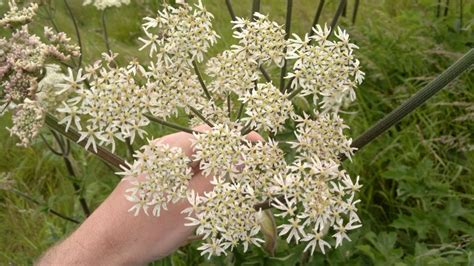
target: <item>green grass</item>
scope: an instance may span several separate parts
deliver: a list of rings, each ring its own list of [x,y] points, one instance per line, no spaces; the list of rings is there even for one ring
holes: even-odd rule
[[[330,264],[371,265],[474,265],[474,135],[474,76],[466,74],[439,93],[428,102],[355,155],[352,162],[346,161],[345,166],[353,177],[360,175],[364,187],[359,196],[363,202],[359,205],[363,227],[351,234],[352,241],[324,255],[317,253],[311,258],[303,254],[301,245],[289,245],[279,240],[275,257],[271,257],[257,247],[245,254],[238,250],[228,256],[207,261],[196,252],[195,244],[181,249],[173,255],[153,264],[158,265],[214,264],[219,265],[223,263],[285,265],[306,264],[313,265]],[[451,1],[450,14],[447,18],[436,18],[436,0],[371,1],[362,1],[356,26],[350,25],[350,18],[341,18],[341,25],[347,28],[353,39],[360,47],[359,56],[367,78],[357,92],[358,100],[349,107],[345,118],[352,129],[347,133],[355,138],[432,79],[473,46],[473,24],[474,4],[464,3],[464,29],[460,30],[455,1]],[[0,139],[0,172],[11,175],[16,181],[15,187],[56,209],[77,219],[84,219],[62,160],[47,150],[39,138],[31,148],[18,148],[4,127],[11,124],[9,116],[1,117]],[[46,206],[36,206],[8,191],[0,191],[0,264],[29,264],[50,246],[73,230],[75,225],[46,213]],[[107,14],[112,49],[121,55],[121,63],[136,57],[146,63],[146,54],[137,52],[141,16],[153,14],[157,6],[154,1],[136,1],[140,2],[123,8],[110,10]],[[97,207],[119,180],[100,160],[74,146],[75,166],[84,189],[82,193],[92,208]],[[84,7],[75,2],[73,9],[79,21],[84,45],[84,58],[86,63],[94,62],[105,48],[100,29],[100,14],[92,7]],[[215,16],[215,29],[223,37],[209,54],[213,55],[232,44],[230,20],[223,0],[204,0],[205,5]],[[308,31],[317,2],[308,0],[295,1],[292,29],[297,35]],[[262,0],[262,10],[280,23],[284,22],[286,0]],[[60,0],[56,4],[55,20],[61,30],[65,31],[74,39],[72,24]],[[250,15],[251,1],[234,1],[237,15],[246,16]],[[330,22],[338,1],[329,1],[320,22]],[[155,125],[150,130],[155,138],[172,131]],[[33,26],[38,32],[48,21],[40,18]],[[353,1],[349,1],[348,14],[351,14]],[[51,140],[46,129],[43,133]],[[276,83],[280,77],[273,76]],[[279,73],[275,68],[270,73]]]

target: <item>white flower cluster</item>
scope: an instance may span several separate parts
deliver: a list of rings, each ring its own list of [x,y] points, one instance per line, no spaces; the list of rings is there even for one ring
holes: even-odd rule
[[[258,83],[256,90],[248,91],[239,99],[247,106],[246,111],[247,118],[246,116],[241,120],[248,124],[253,130],[262,130],[271,131],[275,133],[282,128],[286,120],[294,114],[293,110],[293,106],[286,94],[282,94],[272,83]]]
[[[258,79],[258,66],[256,63],[249,61],[245,54],[230,50],[225,50],[220,54],[208,60],[207,63],[206,74],[214,79],[208,85],[210,91],[217,96],[222,97],[227,93],[232,92],[239,96],[244,94],[255,87],[255,83]]]
[[[65,92],[74,92],[76,96],[68,99],[58,111],[66,115],[59,123],[66,123],[66,131],[73,122],[81,135],[79,142],[87,139],[86,150],[91,144],[95,151],[98,140],[100,144],[110,145],[113,151],[115,147],[115,138],[124,141],[127,137],[132,144],[137,135],[142,138],[146,132],[141,128],[149,124],[149,120],[144,115],[144,108],[149,104],[146,86],[140,86],[133,77],[141,73],[136,64],[131,64],[127,67],[113,68],[112,63],[116,55],[112,56],[104,53],[105,62],[98,61],[85,69],[87,73],[83,76],[80,69],[75,78],[73,73],[69,68],[69,74],[63,86]],[[86,88],[84,82],[88,78],[90,88]],[[85,123],[84,127],[81,122]]]
[[[297,141],[292,145],[298,153],[295,160],[288,168],[288,175],[277,178],[279,185],[274,189],[276,194],[284,195],[284,199],[275,199],[272,205],[281,212],[275,215],[285,218],[288,222],[279,226],[281,235],[287,235],[287,241],[308,242],[305,251],[311,249],[312,254],[317,246],[324,253],[326,248],[330,248],[331,244],[322,238],[332,229],[336,233],[332,235],[336,240],[335,248],[339,246],[344,239],[350,240],[347,234],[348,231],[361,226],[356,207],[359,200],[355,200],[355,194],[361,187],[358,183],[358,177],[355,185],[345,170],[340,170],[340,161],[339,157],[342,153],[350,158],[353,150],[350,146],[351,141],[344,136],[343,131],[347,127],[337,115],[319,114],[315,121],[307,117],[296,119],[298,123],[296,133]]]
[[[20,139],[20,143],[17,143],[18,146],[26,147],[30,145],[33,138],[37,135],[39,131],[42,127],[44,123],[44,110],[37,101],[33,101],[26,98],[23,103],[20,104],[15,108],[15,112],[12,117],[13,125],[11,128],[7,128],[10,132],[11,135],[16,135]]]
[[[289,39],[287,59],[292,59],[296,60],[293,67],[293,72],[288,73],[287,78],[294,78],[291,85],[293,89],[302,88],[302,95],[314,95],[315,103],[320,101],[322,110],[332,110],[337,111],[340,106],[346,101],[353,101],[355,98],[354,88],[363,82],[364,74],[359,68],[359,61],[353,55],[354,49],[359,49],[356,45],[349,42],[349,35],[343,30],[338,28],[335,34],[337,41],[328,40],[330,31],[325,25],[324,30],[321,26],[317,25],[312,36],[306,35],[303,40],[294,34],[295,39]]]
[[[88,5],[92,4],[99,10],[103,10],[110,7],[119,7],[123,5],[127,5],[130,4],[130,0],[84,0],[83,5]]]
[[[212,130],[205,133],[195,135],[195,140],[193,140],[193,147],[196,152],[193,159],[199,162],[199,166],[205,176],[227,176],[232,178],[239,173],[239,167],[243,164],[242,152],[243,146],[242,144],[245,140],[240,131],[240,128],[231,128],[227,125],[216,125]]]
[[[315,157],[336,162],[339,162],[340,155],[344,155],[349,158],[352,156],[354,150],[351,146],[352,140],[347,138],[344,134],[343,130],[349,128],[339,116],[335,113],[327,114],[318,114],[316,119],[311,119],[306,115],[295,120],[298,122],[295,134],[297,138],[297,142],[292,143],[292,148],[296,148],[299,152],[302,159],[308,161]]]
[[[9,10],[0,20],[0,27],[11,27],[17,25],[21,25],[29,23],[36,14],[38,8],[38,4],[32,3],[27,7],[20,9],[14,0],[9,0]]]
[[[282,66],[284,62],[286,42],[285,37],[286,33],[282,26],[279,25],[275,22],[269,20],[268,16],[255,12],[253,21],[242,18],[238,18],[232,22],[235,30],[233,36],[239,40],[239,45],[232,46],[237,53],[243,52],[246,58],[260,65],[271,60],[278,66]]]
[[[203,61],[204,55],[212,45],[216,43],[218,36],[216,32],[212,30],[212,23],[213,15],[206,11],[200,0],[194,8],[187,4],[183,4],[176,8],[169,5],[159,12],[156,18],[146,17],[143,28],[148,39],[140,38],[144,45],[139,50],[149,47],[151,56],[155,53],[158,57],[163,56],[165,61],[173,62],[177,64],[182,63],[182,61],[176,62],[178,60],[184,60],[189,62],[195,60],[199,62]]]
[[[343,103],[354,98],[354,88],[361,83],[364,75],[359,69],[359,61],[352,55],[356,46],[350,43],[347,34],[339,28],[336,34],[337,41],[329,41],[329,29],[316,26],[315,35],[286,41],[284,28],[260,13],[255,13],[252,20],[239,18],[234,21],[234,36],[239,42],[207,61],[205,74],[211,79],[201,76],[198,66],[219,36],[212,30],[212,16],[199,1],[195,7],[184,3],[178,7],[167,6],[154,18],[146,17],[143,26],[146,37],[139,40],[145,44],[140,49],[148,49],[152,62],[145,66],[134,60],[125,67],[119,67],[114,59],[115,55],[104,54],[105,59],[87,67],[84,75],[70,72],[57,88],[51,89],[47,82],[57,79],[53,71],[46,77],[43,85],[51,91],[73,95],[58,109],[64,116],[61,123],[77,127],[81,135],[80,141],[87,140],[86,146],[96,147],[96,142],[115,148],[115,141],[129,139],[131,143],[136,136],[143,137],[149,114],[164,121],[183,110],[191,117],[190,124],[195,125],[205,122],[212,126],[209,131],[194,134],[192,141],[193,154],[190,160],[181,149],[151,141],[134,155],[135,160],[123,173],[132,184],[125,194],[133,204],[130,210],[137,215],[141,211],[157,216],[172,202],[187,198],[191,206],[183,211],[190,226],[196,226],[196,234],[203,236],[202,254],[221,255],[241,244],[246,251],[251,244],[259,246],[263,242],[261,234],[262,202],[269,201],[283,222],[278,228],[280,236],[286,236],[287,241],[304,242],[307,250],[314,252],[317,248],[324,253],[331,245],[330,236],[334,236],[336,248],[348,237],[348,231],[361,226],[357,211],[355,194],[360,188],[358,180],[354,183],[341,166],[341,155],[352,156],[351,140],[343,134],[347,127],[337,113]],[[273,64],[281,67],[286,59],[293,68],[286,78],[293,79],[292,89],[305,95],[312,95],[318,105],[313,112],[314,117],[297,115],[290,99],[297,93],[282,92],[270,82],[260,82],[259,68]],[[280,144],[271,138],[253,143],[244,134],[252,130],[269,133],[280,133],[290,118],[296,123],[295,140],[289,146],[295,152],[289,156],[280,148]],[[201,195],[188,190],[188,183],[192,175],[191,162],[195,162],[204,175],[211,179],[214,189]]]
[[[135,160],[132,165],[128,165],[125,171],[119,174],[126,176],[125,180],[129,181],[133,186],[126,191],[126,196],[129,201],[135,203],[129,211],[133,211],[136,216],[141,210],[148,215],[148,208],[152,208],[152,214],[159,217],[161,209],[166,210],[168,202],[174,203],[187,197],[188,183],[192,176],[192,172],[189,165],[191,161],[184,153],[181,148],[171,146],[154,141],[151,141],[134,154]]]
[[[219,124],[224,125],[222,124],[232,125],[234,124],[231,120],[229,116],[229,112],[220,106],[216,104],[213,100],[203,100],[199,101],[195,107],[203,116],[207,120],[214,124]],[[203,123],[202,119],[195,116],[190,119],[189,124],[194,127],[199,125]]]
[[[196,234],[201,235],[206,242],[197,249],[202,251],[202,255],[208,254],[209,256],[225,254],[227,249],[231,250],[240,244],[244,246],[244,252],[248,250],[249,245],[254,245],[259,246],[263,240],[259,238],[258,234],[260,230],[260,217],[261,213],[255,211],[253,190],[248,186],[243,186],[237,183],[228,183],[222,178],[215,177],[211,183],[214,185],[213,191],[204,194],[204,196],[200,196],[192,192],[188,195],[188,200],[192,206],[182,211],[187,214],[186,219],[189,221],[186,226],[197,226]]]
[[[66,100],[70,93],[62,92],[63,88],[63,83],[66,77],[61,71],[60,66],[55,64],[46,64],[45,67],[46,73],[45,75],[38,84],[38,91],[36,94],[37,101],[44,107],[44,109],[49,111],[54,112],[61,103]]]
[[[188,108],[188,106],[196,106],[198,99],[202,98],[202,89],[197,77],[186,64],[182,65],[178,64],[174,64],[167,63],[159,57],[155,64],[151,63],[146,73],[147,79],[146,87],[148,92],[149,100],[147,104],[151,113],[155,116],[166,120],[171,115],[177,115],[178,111],[178,108]]]

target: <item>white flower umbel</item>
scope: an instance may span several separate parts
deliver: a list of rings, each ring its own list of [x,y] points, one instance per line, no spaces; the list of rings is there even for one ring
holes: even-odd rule
[[[255,81],[259,79],[258,70],[258,65],[245,56],[245,54],[230,50],[225,50],[220,54],[208,60],[207,65],[206,74],[214,79],[209,83],[208,88],[209,90],[220,97],[224,96],[228,93],[232,92],[239,96],[241,96],[248,91],[255,87]]]
[[[128,181],[133,185],[126,192],[126,198],[134,204],[129,210],[136,215],[141,211],[145,212],[148,216],[148,209],[151,208],[153,216],[159,216],[162,209],[166,211],[168,203],[174,203],[187,197],[188,184],[192,176],[192,171],[189,165],[191,161],[179,147],[174,147],[154,141],[151,141],[134,154],[135,161],[132,165],[128,165],[128,169],[118,174],[127,176],[124,180]]]
[[[175,62],[179,60],[191,61],[195,60],[199,62],[203,61],[204,55],[212,45],[216,43],[218,36],[216,32],[212,30],[212,23],[213,15],[205,10],[200,0],[194,7],[187,4],[182,4],[177,8],[167,5],[161,12],[160,10],[155,18],[147,17],[144,20],[143,28],[147,37],[139,39],[145,44],[139,49],[149,48],[151,57],[154,53],[160,56],[164,56],[164,60]]]
[[[178,114],[178,108],[188,108],[188,106],[196,106],[196,103],[201,100],[203,92],[197,76],[195,75],[187,64],[172,63],[168,63],[160,58],[158,58],[155,63],[150,64],[146,73],[147,80],[145,86],[149,94],[149,100],[146,104],[145,108],[148,108],[151,113],[155,116],[166,120],[169,116]]]
[[[123,5],[127,5],[130,4],[130,0],[84,0],[83,5],[88,5],[92,4],[99,10],[103,10],[110,7],[119,7]]]
[[[211,175],[222,177],[227,175],[231,177],[239,173],[238,167],[242,164],[242,158],[243,144],[241,144],[247,140],[241,135],[240,128],[232,128],[227,125],[216,125],[215,127],[205,133],[195,134],[195,140],[193,140],[193,148],[195,152],[193,159],[194,161],[198,161],[200,168],[206,176]]]
[[[286,175],[287,171],[287,165],[284,157],[284,153],[278,146],[277,142],[270,139],[266,142],[260,141],[255,143],[249,142],[248,145],[244,146],[243,158],[243,169],[236,179],[241,184],[247,185],[254,190],[255,204],[271,198],[277,195],[274,191],[275,187],[276,186],[280,187],[277,181],[276,177]]]
[[[38,84],[38,92],[36,95],[37,99],[47,111],[54,111],[62,102],[67,100],[67,98],[72,91],[68,90],[64,91],[63,83],[66,77],[61,71],[60,66],[55,64],[49,64],[45,66],[46,73],[44,77]]]
[[[238,53],[244,53],[247,60],[251,60],[259,65],[272,61],[277,65],[281,67],[284,63],[286,42],[285,37],[286,33],[282,26],[268,19],[268,17],[257,12],[253,14],[254,18],[252,21],[244,18],[236,18],[236,21],[231,21],[234,25],[234,32],[233,37],[239,39],[239,44],[231,47]]]
[[[299,157],[304,160],[309,161],[315,157],[323,160],[339,162],[340,155],[344,155],[349,158],[351,157],[355,148],[351,147],[352,140],[344,135],[344,129],[349,128],[344,123],[343,119],[339,117],[336,113],[328,114],[322,114],[316,113],[317,118],[313,120],[306,115],[295,120],[297,123],[295,135],[296,135],[297,141],[292,144],[292,148],[296,148],[299,153]]]
[[[86,149],[90,144],[95,148],[97,142],[111,146],[113,152],[115,148],[115,138],[123,141],[127,137],[132,144],[137,134],[141,139],[145,133],[143,127],[149,124],[149,120],[144,116],[146,106],[149,106],[149,96],[146,86],[139,85],[135,80],[133,74],[138,72],[133,70],[134,66],[116,68],[111,66],[113,58],[107,54],[103,54],[107,64],[98,62],[93,66],[88,67],[88,73],[82,77],[80,69],[75,79],[71,71],[64,84],[65,89],[75,91],[76,96],[69,99],[63,103],[63,107],[56,109],[60,112],[65,113],[65,118],[59,123],[66,123],[68,128],[73,123],[77,128],[81,135],[80,141],[87,139]],[[87,76],[89,80],[90,88],[85,88],[83,83]],[[83,122],[85,125],[85,131],[83,128]]]
[[[262,129],[276,133],[278,131],[283,128],[283,124],[289,117],[293,116],[293,106],[290,100],[288,100],[287,95],[281,93],[272,83],[258,83],[256,89],[245,93],[240,99],[246,106],[246,110],[245,112],[247,116],[242,119],[242,121],[248,124],[253,129],[258,130]]]
[[[259,223],[261,214],[253,208],[254,200],[253,190],[248,186],[244,186],[237,183],[229,183],[218,177],[214,177],[212,183],[214,187],[213,191],[205,193],[202,197],[192,192],[188,194],[188,200],[192,206],[182,211],[187,214],[186,219],[189,221],[186,226],[197,226],[196,234],[202,236],[204,240],[202,246],[197,249],[202,250],[202,255],[206,254],[218,256],[222,254],[226,254],[226,250],[231,250],[239,244],[243,246],[245,252],[252,245],[260,246],[260,243],[265,242],[257,236],[261,228]]]
[[[218,105],[212,100],[208,100],[201,97],[195,107],[203,116],[206,120],[211,122],[213,124],[226,124],[230,126],[234,124],[231,120],[229,116],[228,110],[226,110],[219,105]],[[189,124],[193,127],[203,124],[202,119],[194,115],[190,120]]]
[[[25,147],[29,146],[32,140],[39,132],[44,123],[44,110],[37,101],[32,101],[26,98],[25,101],[17,106],[12,118],[13,124],[12,128],[7,128],[10,132],[11,135],[16,135],[20,139],[20,143],[16,145]]]
[[[343,103],[355,100],[355,94],[354,89],[363,82],[364,74],[359,68],[359,61],[355,58],[353,53],[358,47],[354,44],[350,43],[348,34],[343,30],[338,28],[335,34],[337,41],[328,40],[329,30],[325,25],[324,29],[317,25],[313,30],[315,34],[311,37],[307,34],[303,40],[294,34],[294,39],[289,40],[287,59],[295,59],[293,71],[288,73],[287,78],[294,78],[291,86],[293,89],[302,88],[301,95],[308,95],[313,94],[315,103],[320,102],[322,110],[338,110]]]
[[[280,230],[279,236],[287,235],[287,241],[307,242],[305,250],[310,250],[312,255],[316,247],[324,254],[326,249],[331,247],[325,236],[331,228],[335,232],[332,236],[336,239],[335,247],[339,246],[343,239],[350,240],[347,234],[348,231],[361,226],[355,205],[361,200],[354,200],[355,193],[360,187],[357,182],[355,186],[347,173],[338,169],[338,164],[331,161],[320,161],[317,157],[309,161],[297,161],[289,167],[291,173],[286,177],[288,186],[283,187],[279,192],[286,197],[284,201],[275,200],[273,206],[281,212],[276,215],[286,219],[287,223],[277,226]]]

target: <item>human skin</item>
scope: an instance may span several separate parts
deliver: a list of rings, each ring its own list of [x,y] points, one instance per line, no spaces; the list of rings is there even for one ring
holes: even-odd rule
[[[168,210],[162,210],[159,217],[149,216],[142,213],[136,216],[127,211],[134,205],[125,198],[125,190],[130,187],[129,181],[121,181],[103,203],[81,224],[79,228],[63,241],[48,250],[36,264],[38,265],[142,265],[168,255],[187,242],[193,234],[195,227],[184,226],[186,216],[180,212],[190,205],[185,199],[173,204],[168,204]],[[193,136],[187,133],[180,132],[165,136],[155,141],[172,146],[180,147],[187,156],[192,156],[191,140]],[[199,194],[212,190],[211,178],[203,175],[199,169],[195,161],[192,166],[193,176],[188,187]],[[260,141],[263,139],[257,134],[252,132],[246,136],[249,141]],[[199,126],[194,129],[200,131],[210,130],[208,126]]]

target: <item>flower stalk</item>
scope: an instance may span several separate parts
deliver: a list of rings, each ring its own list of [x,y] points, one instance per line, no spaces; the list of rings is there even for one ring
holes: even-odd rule
[[[45,122],[49,127],[70,140],[84,147],[86,146],[86,141],[78,142],[80,135],[77,131],[70,127],[66,132],[66,127],[58,123],[58,121],[55,117],[48,113],[45,117]],[[122,167],[126,167],[125,161],[118,156],[112,153],[103,147],[99,145],[97,147],[97,151],[94,151],[93,147],[91,146],[87,148],[88,151],[96,155],[104,161],[117,169],[120,169],[122,165]]]

